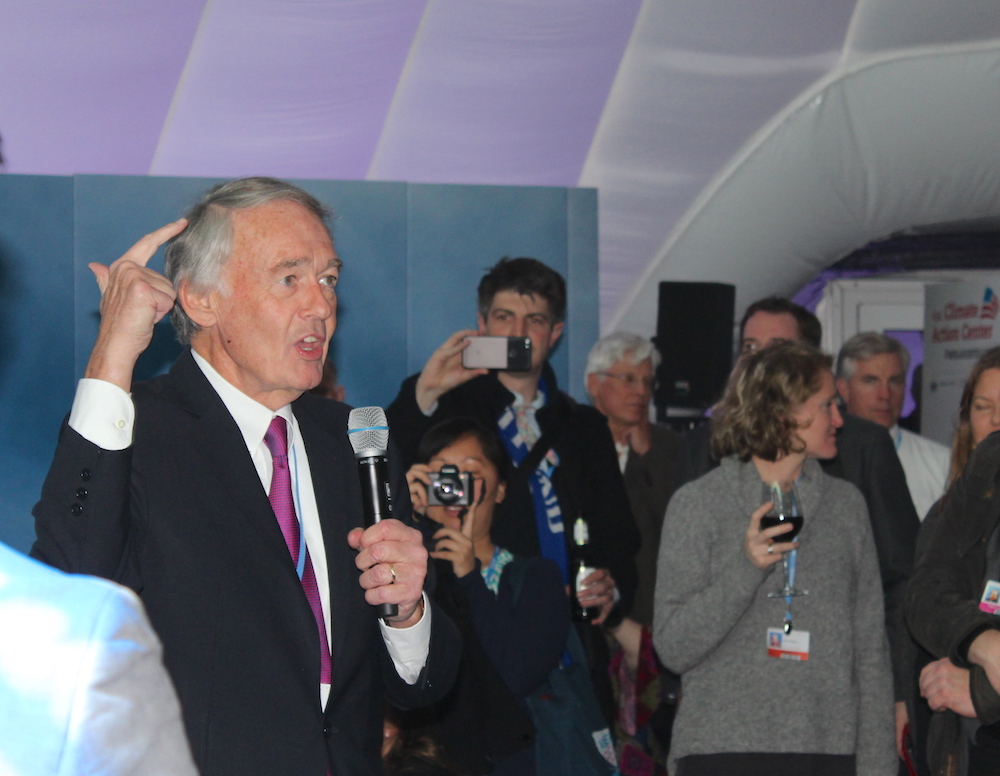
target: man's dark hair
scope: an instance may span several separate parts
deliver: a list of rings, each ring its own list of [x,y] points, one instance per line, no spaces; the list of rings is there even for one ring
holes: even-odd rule
[[[793,316],[797,323],[801,339],[817,348],[821,347],[822,327],[817,317],[805,308],[783,297],[772,296],[756,301],[748,307],[740,323],[739,335],[742,343],[746,324],[753,315],[759,312],[774,314],[789,314]]]
[[[505,291],[512,291],[520,295],[539,296],[547,301],[553,324],[562,322],[565,318],[566,306],[566,290],[564,278],[557,272],[536,259],[523,257],[515,258],[504,257],[483,277],[478,286],[478,304],[479,314],[486,320],[496,294]]]

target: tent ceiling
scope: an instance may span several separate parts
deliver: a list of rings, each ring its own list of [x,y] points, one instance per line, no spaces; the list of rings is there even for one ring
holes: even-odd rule
[[[1000,18],[995,0],[828,0],[820,4],[785,0],[476,0],[179,0],[168,5],[147,0],[37,0],[6,8],[0,60],[0,122],[8,173],[93,173],[233,176],[257,173],[301,177],[600,187],[601,301],[603,324],[653,331],[652,286],[662,278],[736,281],[741,305],[763,293],[792,291],[816,271],[866,242],[916,224],[995,214],[998,149],[988,130],[997,126]]]

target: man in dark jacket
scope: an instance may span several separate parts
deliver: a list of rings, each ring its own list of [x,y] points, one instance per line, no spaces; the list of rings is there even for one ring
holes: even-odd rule
[[[593,408],[578,404],[558,387],[547,357],[563,333],[566,304],[565,282],[558,273],[533,258],[503,259],[482,278],[478,290],[478,329],[457,331],[431,356],[421,373],[407,378],[387,413],[394,436],[408,465],[413,462],[417,445],[424,432],[438,421],[468,415],[497,430],[516,467],[504,501],[498,506],[492,529],[494,542],[516,554],[528,557],[542,555],[556,561],[566,576],[572,549],[572,527],[579,516],[587,521],[591,554],[598,569],[588,576],[579,598],[581,605],[601,609],[596,623],[604,623],[612,612],[628,612],[636,586],[634,558],[640,543],[617,461],[617,455],[605,418]],[[532,345],[530,369],[523,371],[468,369],[462,365],[462,354],[476,335],[529,337]]]
[[[551,558],[560,568],[568,585],[576,583],[569,571],[575,523],[582,517],[586,522],[594,571],[583,578],[577,598],[582,607],[600,610],[591,623],[615,625],[631,607],[636,585],[635,555],[640,543],[605,417],[591,407],[579,405],[558,387],[547,357],[562,335],[566,308],[565,282],[558,273],[533,258],[503,259],[484,276],[478,287],[478,329],[457,331],[430,357],[420,374],[407,378],[387,413],[394,437],[402,447],[407,464],[412,463],[420,437],[437,422],[460,416],[472,417],[498,433],[514,465],[505,500],[497,506],[491,532],[494,542],[518,556]],[[524,371],[465,369],[461,355],[476,335],[531,338],[531,365]],[[609,724],[615,715],[608,670],[608,649],[602,631],[581,623],[578,631],[588,653],[592,681]]]

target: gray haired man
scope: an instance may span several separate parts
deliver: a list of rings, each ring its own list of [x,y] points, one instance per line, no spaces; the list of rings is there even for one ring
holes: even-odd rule
[[[905,473],[908,488],[919,518],[923,520],[930,508],[944,493],[950,465],[950,449],[944,445],[899,427],[898,423],[905,397],[906,377],[910,362],[910,354],[899,340],[878,332],[863,332],[854,336],[843,345],[837,359],[837,387],[848,413],[870,420],[887,428],[892,438]]]

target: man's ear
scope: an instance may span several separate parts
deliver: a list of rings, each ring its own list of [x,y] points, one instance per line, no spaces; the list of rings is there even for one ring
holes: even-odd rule
[[[486,322],[481,313],[477,313],[477,323],[479,334],[482,336],[487,334]]]
[[[496,498],[495,503],[499,504],[503,501],[506,495],[506,491],[507,485],[505,481],[498,483]]]
[[[564,330],[564,322],[560,322],[553,325],[549,340],[549,349],[552,350],[555,346]]]
[[[836,378],[835,383],[838,392],[845,405],[849,403],[850,389],[848,381],[843,378]]]
[[[189,318],[201,328],[207,328],[215,325],[217,321],[216,313],[214,307],[214,292],[208,291],[194,291],[187,281],[181,283],[178,292],[178,301]]]

